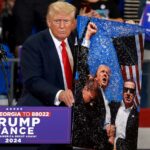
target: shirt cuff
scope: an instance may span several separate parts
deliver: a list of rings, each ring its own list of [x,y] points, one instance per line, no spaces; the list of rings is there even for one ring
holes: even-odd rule
[[[89,48],[90,46],[90,40],[86,40],[84,37],[82,44],[82,46]]]
[[[59,106],[61,102],[59,100],[59,94],[64,90],[59,90],[56,95],[55,97],[54,104],[54,105]]]
[[[106,130],[107,125],[110,125],[110,123],[104,123],[104,125],[103,129]]]

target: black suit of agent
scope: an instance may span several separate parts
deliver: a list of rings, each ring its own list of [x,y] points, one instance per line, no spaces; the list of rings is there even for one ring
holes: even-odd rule
[[[134,98],[136,94],[136,85],[134,81],[130,79],[124,82],[123,97],[123,101],[120,107],[119,108],[116,118],[115,122],[116,128],[116,140],[115,138],[116,144],[116,150],[137,150],[137,146],[138,128],[139,114],[136,107],[134,105]]]
[[[133,107],[130,113],[127,121],[126,130],[126,137],[125,139],[119,138],[117,139],[116,144],[117,150],[137,150],[137,144],[138,128],[139,114],[136,108]]]

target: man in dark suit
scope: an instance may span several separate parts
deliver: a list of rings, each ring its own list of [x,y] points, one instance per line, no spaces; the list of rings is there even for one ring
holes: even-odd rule
[[[74,42],[70,36],[75,26],[75,18],[76,8],[67,2],[62,2],[58,1],[49,5],[46,18],[48,28],[30,37],[24,42],[21,53],[21,68],[23,79],[23,92],[21,97],[17,104],[19,106],[61,106],[59,105],[65,106],[72,107],[74,100],[72,90],[72,82],[75,63],[75,59]],[[44,150],[59,150],[63,149],[68,150],[72,149],[71,145],[61,144],[55,145],[57,144],[52,144],[48,145],[40,145],[39,149]],[[24,146],[29,149],[30,148],[32,149],[31,145]],[[34,148],[39,147],[35,145]]]
[[[73,95],[71,89],[72,79],[74,68],[74,56],[75,54],[73,46],[74,46],[74,41],[71,41],[69,37],[71,33],[74,28],[75,22],[75,14],[76,10],[74,6],[66,2],[59,2],[57,1],[49,5],[47,14],[46,18],[48,29],[42,31],[37,34],[32,36],[27,39],[23,45],[21,56],[21,67],[22,71],[24,88],[22,97],[18,103],[18,105],[27,106],[50,106],[59,105],[63,103],[67,106],[71,107],[73,105],[74,101]],[[62,56],[63,47],[62,42],[64,43],[68,61],[69,63],[70,72],[69,73],[70,77],[66,74],[66,70],[63,62],[64,56]]]
[[[134,105],[134,98],[136,94],[136,85],[134,81],[132,80],[128,80],[124,82],[123,100],[123,101],[119,109],[117,114],[115,123],[116,127],[116,135],[115,140],[116,146],[116,150],[137,150],[137,145],[138,127],[138,120],[139,114],[136,107]]]
[[[71,68],[72,74],[73,75],[75,71],[76,57],[76,52],[74,48],[74,38],[70,37],[71,33],[75,26],[75,14],[76,10],[74,6],[66,2],[62,2],[58,1],[49,5],[47,15],[47,19],[48,29],[42,31],[37,34],[32,36],[27,39],[23,45],[21,56],[21,66],[23,78],[24,87],[23,94],[17,105],[30,106],[51,106],[58,105],[62,102],[67,106],[71,107],[74,102],[72,91],[70,90],[73,88],[68,86],[68,78],[67,78],[63,62],[62,49],[62,41],[65,42]],[[94,26],[91,22],[88,31],[89,31],[86,37],[88,41],[92,35],[94,31],[93,26]]]
[[[103,97],[103,100],[101,101],[101,105],[100,107],[102,116],[101,119],[101,125],[104,133],[104,137],[103,138],[105,142],[104,149],[111,150],[113,149],[113,144],[112,135],[110,138],[111,133],[114,129],[114,125],[111,118],[112,116],[109,102],[106,97],[104,92],[107,87],[108,86],[111,73],[111,71],[109,67],[110,66],[104,65],[106,64],[101,64],[98,68],[96,73],[95,78],[97,81],[99,85],[99,87]]]
[[[40,32],[39,33],[28,38],[23,45],[21,57],[21,66],[23,78],[24,87],[22,96],[18,103],[19,106],[53,106],[57,105],[57,106],[62,104],[69,107],[73,106],[74,100],[72,90],[72,84],[73,74],[75,69],[76,53],[74,49],[74,40],[71,40],[70,37],[71,33],[75,26],[75,11],[76,11],[75,7],[68,3],[64,2],[57,1],[57,2],[51,4],[48,8],[47,17],[47,21],[48,29]],[[54,150],[58,150],[63,149],[67,150],[71,149],[71,145],[64,145],[58,144],[60,145],[41,145],[40,148],[42,150],[48,150],[46,149]],[[66,58],[66,54],[63,53],[65,48],[68,58],[69,59],[63,60]],[[69,65],[66,69],[65,66],[69,62]],[[70,78],[70,70],[72,75]]]
[[[101,101],[103,101],[102,93],[99,91],[98,84],[94,77],[91,76],[90,73],[88,62],[89,47],[90,41],[89,41],[91,36],[97,32],[97,27],[94,23],[90,22],[89,22],[87,26],[87,28],[81,47],[79,48],[78,57],[78,64],[77,69],[78,75],[77,80],[75,86],[75,97],[76,99],[74,108],[74,112],[73,133],[73,145],[82,148],[80,147],[87,149],[100,149],[98,150],[104,149],[103,138],[103,133],[102,129],[100,125],[101,119],[101,108],[100,110]]]

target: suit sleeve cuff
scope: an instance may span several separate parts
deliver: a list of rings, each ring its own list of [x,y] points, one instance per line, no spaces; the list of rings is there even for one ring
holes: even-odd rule
[[[59,106],[61,102],[59,100],[59,94],[64,90],[59,90],[56,95],[55,97],[54,104],[54,105]]]
[[[109,123],[104,123],[104,125],[103,129],[106,130],[107,126],[111,124]]]

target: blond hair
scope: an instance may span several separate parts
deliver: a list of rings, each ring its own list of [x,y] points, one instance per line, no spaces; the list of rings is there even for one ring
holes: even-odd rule
[[[50,16],[54,16],[56,14],[63,14],[73,16],[71,17],[75,18],[76,10],[76,8],[72,5],[70,3],[61,1],[56,1],[58,2],[55,2],[51,4],[48,6],[47,17]]]

